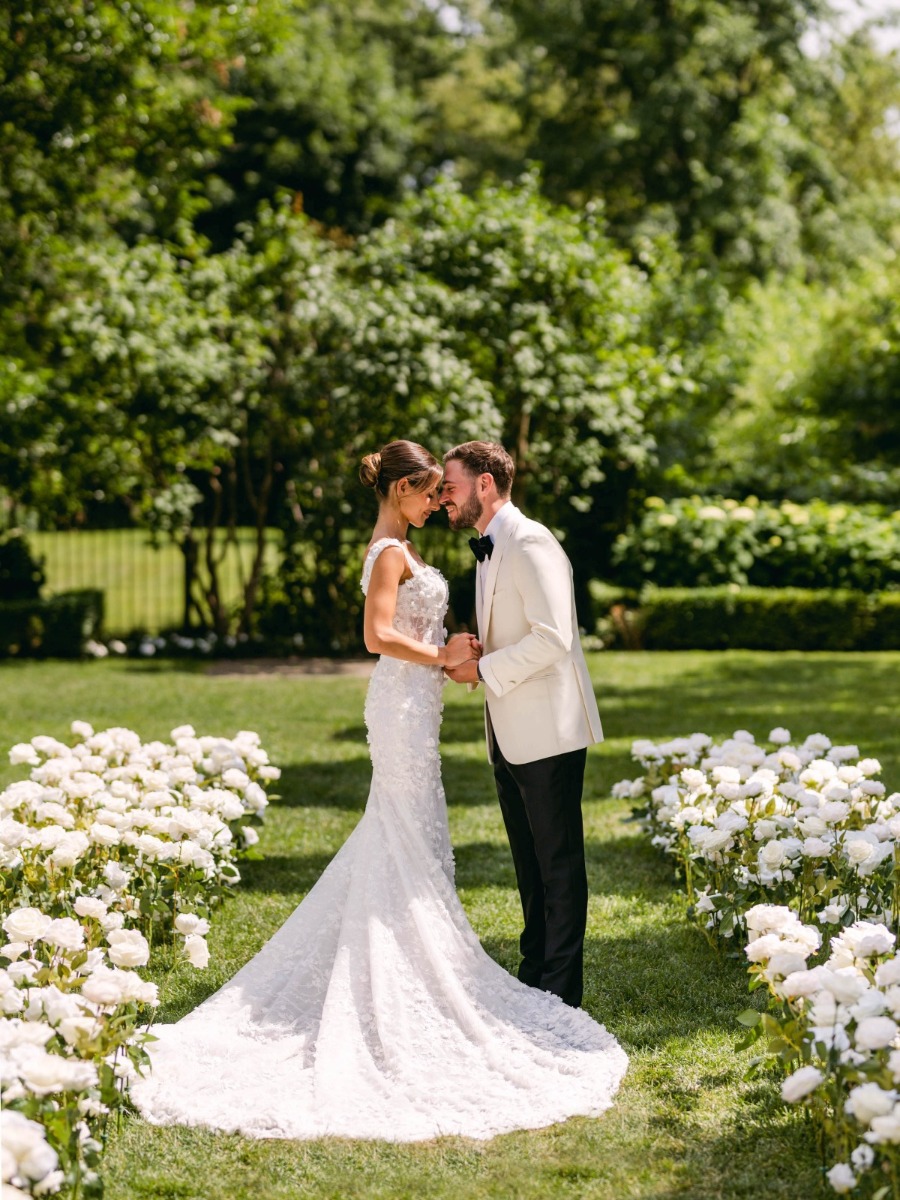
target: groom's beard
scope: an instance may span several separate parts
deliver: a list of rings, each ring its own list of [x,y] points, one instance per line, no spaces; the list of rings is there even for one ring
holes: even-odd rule
[[[483,505],[474,494],[464,503],[456,507],[455,516],[448,511],[448,519],[451,529],[455,530],[471,528],[476,528],[477,523],[483,515]]]

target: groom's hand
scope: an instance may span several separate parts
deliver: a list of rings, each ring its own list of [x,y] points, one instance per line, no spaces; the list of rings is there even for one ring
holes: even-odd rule
[[[448,677],[455,682],[463,684],[472,683],[476,683],[479,681],[477,673],[477,661],[474,659],[470,659],[459,666],[445,671]]]

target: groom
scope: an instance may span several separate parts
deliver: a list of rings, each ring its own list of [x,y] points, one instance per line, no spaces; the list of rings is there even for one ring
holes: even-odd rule
[[[602,739],[601,722],[578,634],[571,566],[557,539],[543,526],[528,518],[509,501],[515,467],[508,453],[498,444],[473,440],[447,451],[441,504],[446,508],[451,529],[475,528],[482,537],[469,539],[476,557],[476,616],[484,656],[447,673],[457,682],[484,683],[486,736],[500,804],[510,844],[524,913],[519,980],[557,995],[574,1007],[580,1006],[583,988],[583,946],[588,906],[581,803],[587,746]]]

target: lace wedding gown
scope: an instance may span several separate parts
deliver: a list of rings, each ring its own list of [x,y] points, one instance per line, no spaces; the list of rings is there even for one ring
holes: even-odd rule
[[[226,985],[178,1023],[153,1027],[160,1041],[149,1046],[153,1069],[131,1087],[140,1112],[152,1123],[199,1125],[260,1137],[309,1139],[329,1135],[403,1142],[454,1134],[483,1139],[513,1129],[542,1127],[576,1114],[598,1115],[610,1105],[628,1063],[625,1053],[604,1027],[556,997],[521,984],[486,955],[456,895],[438,748],[443,683],[441,669],[380,657],[371,678],[365,710],[374,770],[365,815],[309,894],[267,944]],[[448,592],[440,572],[409,557],[412,578],[400,586],[394,626],[419,641],[441,645]],[[361,584],[367,590],[373,562],[387,544],[403,544],[387,539],[372,545]]]

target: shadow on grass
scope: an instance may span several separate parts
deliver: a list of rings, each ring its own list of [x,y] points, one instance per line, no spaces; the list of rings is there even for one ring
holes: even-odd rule
[[[856,730],[866,731],[872,711],[888,711],[896,692],[897,656],[817,653],[759,654],[734,652],[701,656],[687,652],[654,655],[652,660],[635,659],[635,677],[627,679],[627,657],[620,656],[615,660],[595,659],[593,675],[608,737],[660,737],[702,730],[715,736],[732,732],[739,725],[747,727],[758,737],[764,737],[772,726],[786,723],[796,737],[823,730],[833,737],[857,736]],[[653,672],[641,679],[643,664],[653,665]],[[836,724],[836,717],[847,722],[842,726]],[[875,727],[884,729],[883,718]]]
[[[483,706],[480,700],[473,698],[470,703],[455,703],[445,705],[440,732],[441,745],[484,742],[484,725]],[[364,746],[366,742],[366,727],[362,721],[340,727],[331,734],[331,739],[340,742],[352,742]]]
[[[278,785],[280,800],[276,802],[278,807],[297,808],[331,807],[340,809],[363,811],[369,794],[372,768],[368,755],[360,755],[334,762],[313,762],[284,765]],[[444,758],[442,772],[448,803],[452,805],[479,805],[496,803],[496,793],[491,769],[487,761]]]

